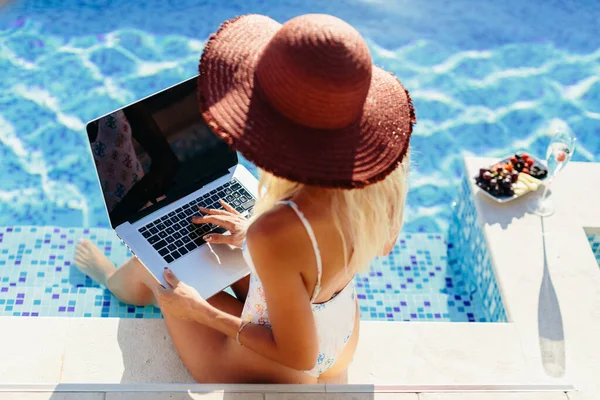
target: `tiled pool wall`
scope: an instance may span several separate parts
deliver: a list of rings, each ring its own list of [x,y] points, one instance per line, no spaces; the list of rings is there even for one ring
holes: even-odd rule
[[[597,230],[597,232],[593,232],[589,231],[587,233],[589,243],[591,247],[593,253],[600,267],[600,230]]]
[[[80,238],[86,238],[99,246],[107,257],[118,266],[131,255],[112,230],[100,228],[96,229],[45,227],[0,227],[0,315],[21,316],[129,317],[137,318],[150,317],[161,317],[160,310],[154,307],[135,307],[121,303],[105,289],[100,287],[71,264],[75,245]]]
[[[462,285],[468,288],[476,300],[477,311],[486,321],[503,322],[507,321],[506,311],[502,302],[501,294],[498,286],[481,224],[477,216],[477,212],[470,188],[469,178],[465,176],[461,181],[457,200],[454,204],[454,221],[450,224],[449,235],[450,246],[448,254],[448,261],[449,269],[462,270]]]
[[[390,255],[374,260],[369,270],[358,275],[355,282],[360,309],[360,317],[364,320],[409,321],[502,322],[507,320],[483,234],[466,177],[459,188],[459,195],[453,208],[454,216],[448,235],[425,233],[402,233]],[[73,253],[78,240],[85,238],[96,244],[117,267],[132,255],[110,228],[80,228],[17,226],[12,227],[0,227],[0,316],[55,316],[145,318],[161,318],[160,310],[154,307],[136,307],[119,302],[109,291],[95,283],[72,265]],[[598,236],[590,237],[590,242],[596,254],[600,253]]]
[[[362,320],[409,321],[499,322],[507,321],[480,225],[476,217],[475,206],[469,195],[468,183],[466,179],[460,189],[460,195],[455,210],[455,221],[449,233],[450,241],[442,234],[402,234],[390,255],[376,260],[368,271],[357,276],[356,285]],[[119,265],[132,255],[110,229],[98,228],[27,227],[2,227],[0,231],[0,315],[25,316],[117,317],[124,318],[161,318],[160,310],[154,307],[137,307],[121,303],[105,289],[96,284],[72,265],[72,254],[79,238],[86,238],[96,244],[115,265]]]
[[[389,256],[380,258],[373,263],[367,273],[360,274],[356,280],[357,293],[360,303],[361,319],[404,321],[443,321],[466,322],[487,321],[483,313],[477,309],[476,300],[472,297],[464,285],[462,267],[450,268],[447,256],[447,249],[452,246],[447,241],[444,235],[436,234],[403,234]]]
[[[136,318],[161,317],[160,311],[154,307],[135,307],[121,303],[105,289],[100,287],[72,265],[72,254],[79,238],[86,238],[96,244],[115,265],[121,265],[131,254],[110,229],[101,228],[19,227],[0,228],[0,315],[23,316],[59,316]],[[445,299],[430,291],[420,293],[434,275],[444,273],[446,261],[446,242],[441,236],[425,235],[406,235],[400,241],[397,247],[389,257],[375,264],[373,270],[356,279],[361,308],[361,318],[368,319],[402,320],[417,319],[449,319],[450,315],[445,306]],[[463,309],[464,319],[468,321],[470,310]],[[456,307],[464,307],[463,303]]]

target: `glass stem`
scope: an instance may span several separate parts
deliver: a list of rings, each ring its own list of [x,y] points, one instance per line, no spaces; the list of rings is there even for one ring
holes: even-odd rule
[[[543,193],[541,197],[541,203],[543,203],[546,199],[547,194],[551,184],[552,184],[554,176],[553,176],[551,177],[550,177],[546,185],[545,186]]]

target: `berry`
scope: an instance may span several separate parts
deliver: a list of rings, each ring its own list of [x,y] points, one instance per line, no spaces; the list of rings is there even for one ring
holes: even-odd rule
[[[516,154],[508,160],[494,165],[490,169],[481,168],[478,175],[475,179],[477,186],[494,196],[501,197],[514,196],[514,185],[518,180],[520,171],[532,175],[539,172],[541,174],[548,172],[544,170],[540,170],[540,168],[526,153],[521,156]]]
[[[566,153],[563,151],[558,151],[556,155],[556,161],[560,163],[565,161],[566,159]]]

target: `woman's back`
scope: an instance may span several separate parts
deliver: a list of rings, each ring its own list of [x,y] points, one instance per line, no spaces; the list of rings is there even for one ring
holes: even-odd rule
[[[280,263],[268,268],[285,268],[290,275],[299,273],[302,277],[310,303],[318,339],[318,356],[314,367],[306,373],[316,377],[326,374],[330,370],[345,369],[351,358],[344,354],[346,362],[337,363],[344,352],[349,342],[355,343],[358,330],[358,312],[353,281],[354,274],[347,268],[344,258],[343,242],[327,207],[328,199],[304,196],[300,192],[294,201],[277,202],[274,208],[261,216],[249,231],[249,242],[257,234],[280,238],[286,242],[287,252],[282,255]],[[246,245],[244,255],[253,272],[251,277],[249,290],[242,315],[242,319],[255,323],[271,326],[267,304],[267,294],[255,269],[250,251]],[[267,249],[253,249],[260,251],[271,251],[273,244]],[[301,299],[290,299],[290,301],[301,301]],[[355,346],[351,346],[353,355]]]

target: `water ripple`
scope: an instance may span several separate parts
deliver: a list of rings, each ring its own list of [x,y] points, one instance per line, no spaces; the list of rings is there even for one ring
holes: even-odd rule
[[[85,123],[93,118],[194,75],[204,42],[177,35],[155,35],[136,29],[122,29],[99,35],[78,36],[67,39],[42,33],[35,23],[24,19],[20,25],[0,32],[0,68],[5,72],[0,87],[0,165],[5,172],[0,189],[0,225],[15,224],[108,226],[86,146]],[[521,43],[480,50],[454,51],[431,40],[419,40],[398,48],[388,49],[368,38],[374,62],[395,73],[411,91],[419,120],[413,137],[413,161],[405,228],[409,231],[445,231],[450,217],[450,207],[460,175],[462,155],[503,156],[518,149],[525,149],[542,156],[553,127],[563,124],[572,128],[580,139],[574,160],[600,162],[600,49],[586,54],[572,54],[547,43]]]

